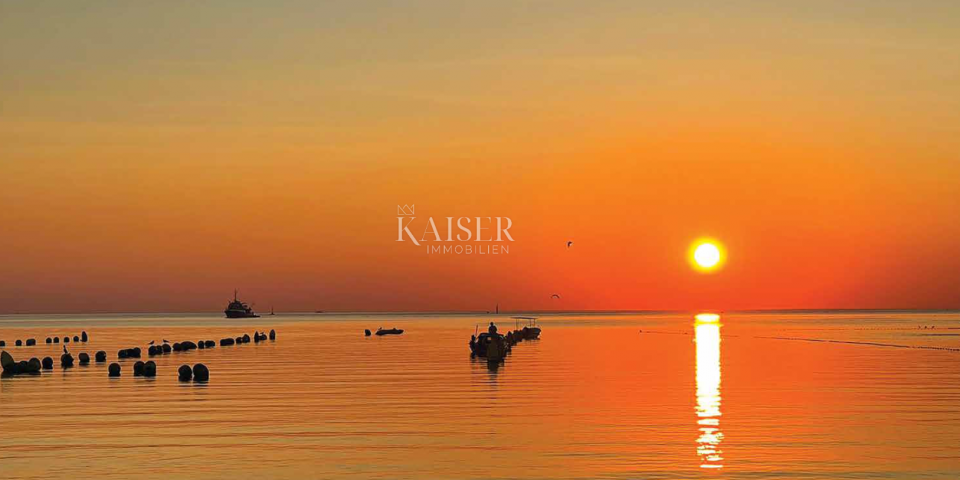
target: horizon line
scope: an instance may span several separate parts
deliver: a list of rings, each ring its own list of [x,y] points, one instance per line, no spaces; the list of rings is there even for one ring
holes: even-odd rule
[[[706,312],[724,314],[766,313],[843,313],[898,312],[960,312],[960,308],[782,308],[736,309],[727,310],[706,308],[704,309],[621,309],[599,310],[513,310],[497,312],[482,310],[376,310],[372,311],[356,310],[290,311],[273,312],[277,315],[386,315],[394,314],[403,315],[414,315],[418,314],[431,315],[489,315],[504,316],[516,314],[539,314],[544,315],[583,314],[692,314]],[[174,315],[221,314],[219,310],[213,311],[101,311],[77,312],[0,312],[0,316],[54,315],[58,316],[81,315]],[[260,315],[260,318],[272,316],[267,313]]]

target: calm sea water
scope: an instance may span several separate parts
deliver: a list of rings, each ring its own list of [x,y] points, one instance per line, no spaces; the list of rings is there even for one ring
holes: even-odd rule
[[[0,479],[96,478],[116,479],[155,475],[177,478],[580,478],[960,478],[960,313],[823,313],[793,314],[725,314],[717,321],[685,315],[542,315],[543,339],[520,344],[496,371],[469,356],[467,342],[477,326],[495,318],[502,328],[514,323],[506,316],[440,315],[282,315],[251,320],[230,320],[208,316],[111,315],[107,316],[0,316],[0,337],[16,360],[58,355],[62,345],[44,345],[45,337],[90,333],[91,342],[67,346],[74,353],[106,350],[112,363],[119,349],[166,338],[172,341],[214,339],[276,328],[278,341],[157,356],[158,378],[133,377],[131,360],[122,360],[122,377],[108,378],[105,364],[54,370],[35,377],[0,378]],[[208,384],[178,383],[176,367],[201,362],[211,369]],[[362,330],[381,326],[407,329],[402,337],[363,337]],[[38,338],[38,347],[13,347],[15,339]]]

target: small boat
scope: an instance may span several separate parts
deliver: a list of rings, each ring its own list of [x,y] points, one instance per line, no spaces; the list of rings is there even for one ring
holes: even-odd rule
[[[481,333],[476,338],[471,340],[470,347],[472,355],[478,357],[485,358],[488,363],[498,363],[502,361],[511,350],[511,345],[505,336],[497,333]]]
[[[245,303],[238,300],[237,295],[237,290],[235,290],[235,296],[232,302],[230,302],[224,312],[227,318],[259,318],[259,315],[253,312],[252,308]]]
[[[378,328],[378,330],[374,333],[378,336],[389,335],[400,335],[405,331],[402,329],[395,329],[397,328],[386,329]]]
[[[487,332],[476,334],[472,336],[469,344],[472,355],[486,358],[488,362],[498,363],[504,359],[511,349],[512,343],[509,339],[513,339],[513,333],[508,333],[509,337],[499,333],[496,327],[492,321]]]
[[[527,325],[520,329],[520,334],[523,340],[533,340],[538,339],[541,333],[541,328],[537,324],[537,317],[512,317],[518,321],[527,321]]]
[[[479,357],[487,357],[487,347],[496,340],[500,340],[503,336],[499,334],[492,334],[484,332],[472,339],[470,346],[471,353]]]

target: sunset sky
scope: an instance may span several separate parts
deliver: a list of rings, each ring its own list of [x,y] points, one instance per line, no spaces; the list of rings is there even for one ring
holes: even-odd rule
[[[493,310],[545,310],[835,308],[960,308],[960,4],[946,1],[669,2],[615,1],[395,2],[350,0],[253,2],[3,2],[0,6],[0,312],[215,311],[223,308],[235,289],[258,310],[305,311]],[[417,221],[448,216],[510,216],[514,240],[507,255],[433,255],[397,238],[397,204],[415,204]],[[705,235],[722,241],[729,256],[716,274],[697,273],[687,262],[690,243]]]

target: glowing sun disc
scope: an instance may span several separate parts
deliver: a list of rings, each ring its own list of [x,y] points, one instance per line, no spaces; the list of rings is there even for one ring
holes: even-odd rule
[[[716,266],[720,259],[720,252],[716,245],[709,243],[703,243],[696,248],[694,254],[694,258],[698,265],[705,268],[710,268]]]
[[[690,250],[690,260],[691,264],[694,268],[703,272],[707,272],[715,270],[721,266],[723,262],[725,254],[723,248],[719,242],[711,239],[700,239],[693,243]]]

